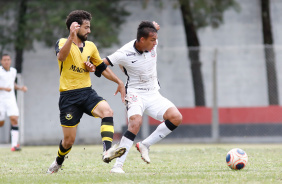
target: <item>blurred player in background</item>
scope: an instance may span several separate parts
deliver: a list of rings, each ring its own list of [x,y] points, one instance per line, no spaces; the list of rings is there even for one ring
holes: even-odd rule
[[[121,138],[120,145],[121,146],[126,148],[126,153],[121,157],[117,159],[115,164],[111,170],[112,173],[125,173],[122,168],[129,150],[132,146],[135,138],[140,129],[142,122],[142,117],[144,113],[162,122],[152,134],[144,140],[136,144],[136,148],[141,154],[142,159],[147,163],[150,163],[149,152],[149,147],[161,140],[169,134],[182,123],[182,116],[174,104],[164,97],[159,92],[160,86],[157,77],[157,40],[158,36],[157,31],[161,28],[156,22],[142,21],[139,25],[137,32],[137,39],[135,39],[126,44],[114,53],[105,58],[104,61],[107,65],[119,65],[127,76],[126,89],[126,105],[128,120],[128,129]],[[168,72],[174,72],[169,70],[168,70]]]
[[[119,91],[121,94],[122,101],[124,101],[125,92],[124,83],[108,68],[100,57],[99,53],[94,43],[87,40],[87,35],[91,32],[90,29],[91,14],[82,10],[75,10],[69,14],[66,20],[66,24],[69,31],[69,35],[68,38],[62,38],[57,41],[55,48],[56,54],[58,61],[60,73],[60,97],[59,101],[60,117],[61,124],[64,136],[63,140],[59,144],[58,156],[48,169],[47,173],[56,173],[61,167],[66,155],[69,153],[75,141],[77,126],[80,122],[81,117],[85,113],[91,116],[101,118],[101,134],[103,145],[103,154],[102,158],[104,162],[108,163],[113,159],[122,156],[125,152],[125,148],[112,147],[112,143],[114,131],[113,112],[108,103],[92,89],[90,75],[89,71],[93,72],[94,68],[88,68],[85,64],[86,60],[92,62],[96,68],[95,75],[102,75],[108,79],[118,84],[116,95]]]
[[[4,124],[4,123],[6,112],[10,120],[11,124],[11,151],[19,151],[21,150],[19,142],[19,129],[18,125],[19,111],[16,100],[15,91],[13,90],[20,90],[24,92],[28,91],[26,86],[20,86],[15,83],[16,78],[17,74],[17,70],[15,68],[11,67],[11,57],[7,54],[3,54],[1,59],[0,76],[0,126],[1,128]]]

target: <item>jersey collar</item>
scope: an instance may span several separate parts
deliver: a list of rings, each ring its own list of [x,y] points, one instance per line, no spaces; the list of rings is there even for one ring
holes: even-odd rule
[[[2,65],[1,68],[7,72],[11,71],[10,70],[10,67],[9,70],[6,70]]]
[[[136,39],[133,45],[133,47],[138,54],[140,55],[144,53],[144,52],[147,53],[149,51],[145,50],[143,53],[143,51],[139,51],[136,47],[135,44],[136,46],[136,41],[137,41]]]

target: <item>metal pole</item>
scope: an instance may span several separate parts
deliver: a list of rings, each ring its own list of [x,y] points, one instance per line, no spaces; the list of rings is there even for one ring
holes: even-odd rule
[[[19,130],[20,132],[19,141],[23,146],[24,144],[24,92],[20,91],[17,91],[17,102],[19,110]],[[22,74],[17,74],[17,81],[18,85],[22,86],[23,84],[23,79],[21,75]]]
[[[214,142],[219,142],[219,124],[218,111],[218,107],[217,100],[218,102],[217,93],[217,50],[216,48],[214,53],[213,68],[213,100],[212,117],[212,138]]]

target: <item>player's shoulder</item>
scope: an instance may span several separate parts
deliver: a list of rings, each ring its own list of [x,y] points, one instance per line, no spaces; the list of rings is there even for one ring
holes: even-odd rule
[[[119,49],[116,51],[121,52],[126,55],[127,54],[131,53],[135,53],[136,52],[134,48],[134,44],[135,40],[133,40],[129,42],[124,45]]]
[[[13,67],[10,67],[10,71],[14,73],[17,73],[17,69]]]
[[[85,41],[84,43],[86,47],[92,47],[97,48],[94,42],[90,41]]]
[[[56,41],[56,45],[58,45],[60,44],[58,43],[63,44],[67,41],[67,38],[61,38]]]

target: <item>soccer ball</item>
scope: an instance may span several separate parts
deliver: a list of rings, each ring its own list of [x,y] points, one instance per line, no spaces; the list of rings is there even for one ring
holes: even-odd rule
[[[235,170],[239,170],[243,169],[246,165],[248,161],[248,157],[245,151],[241,149],[237,148],[233,148],[235,149],[231,149],[227,154],[226,159],[227,164],[231,169]]]

